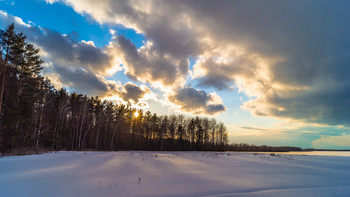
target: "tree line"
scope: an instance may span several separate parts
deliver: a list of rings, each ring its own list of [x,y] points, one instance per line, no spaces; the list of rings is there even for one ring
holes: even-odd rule
[[[4,154],[14,149],[24,150],[30,148],[52,150],[156,150],[161,151],[210,150],[215,151],[224,150],[228,143],[227,130],[224,124],[213,119],[197,117],[187,117],[183,115],[169,115],[159,116],[149,111],[144,112],[140,109],[134,109],[129,106],[115,103],[95,97],[89,97],[85,95],[73,93],[69,94],[65,89],[55,89],[48,79],[41,75],[42,66],[43,62],[38,54],[39,50],[33,45],[26,42],[26,36],[22,33],[16,33],[13,23],[7,29],[0,31],[0,55],[1,73],[0,100],[0,151]]]
[[[303,149],[299,147],[287,146],[268,146],[264,145],[258,146],[253,144],[239,143],[232,143],[232,144],[225,146],[225,150],[231,151],[235,151],[254,152],[280,152],[299,151],[303,151]]]

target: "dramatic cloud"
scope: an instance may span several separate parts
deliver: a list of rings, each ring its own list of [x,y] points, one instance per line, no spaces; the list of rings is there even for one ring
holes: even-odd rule
[[[153,44],[149,42],[144,46],[139,49],[129,40],[122,36],[118,36],[112,46],[116,53],[122,61],[123,66],[127,75],[132,78],[143,82],[147,82],[151,83],[154,87],[158,87],[164,89],[168,87],[176,86],[180,86],[184,84],[189,62],[186,60],[182,61],[163,55],[158,51],[154,48]],[[184,67],[187,69],[182,69]]]
[[[141,48],[137,48],[131,41],[120,35],[103,49],[99,49],[85,42],[77,42],[69,36],[57,35],[52,31],[38,29],[38,44],[42,43],[45,53],[57,55],[59,63],[68,62],[71,66],[84,65],[85,69],[101,74],[121,63],[125,73],[131,78],[151,85],[170,95],[169,101],[181,106],[182,111],[211,114],[221,111],[219,105],[210,107],[204,102],[207,94],[194,89],[184,88],[188,80],[194,80],[199,88],[213,87],[221,91],[235,89],[248,96],[249,100],[242,104],[242,108],[250,111],[253,115],[298,120],[311,123],[322,123],[332,125],[350,125],[350,89],[350,66],[350,30],[348,9],[350,5],[349,1],[323,1],[311,0],[304,2],[271,0],[263,1],[215,1],[197,0],[189,1],[181,0],[175,1],[147,0],[143,1],[125,0],[116,1],[84,0],[60,0],[82,15],[88,15],[101,24],[122,25],[144,34],[147,41]],[[183,99],[176,95],[184,95],[194,91],[192,99]],[[190,104],[202,102],[201,110],[194,110]],[[41,42],[39,36],[51,38],[53,43]],[[189,57],[196,60],[193,70],[189,68]],[[59,48],[50,50],[49,46],[60,41]],[[72,50],[73,54],[66,54],[63,49]],[[50,4],[59,0],[45,0]],[[84,59],[85,55],[90,55],[91,59]]]
[[[238,127],[241,129],[249,130],[258,131],[262,131],[271,132],[271,130],[269,129],[254,127],[242,126],[244,127]]]
[[[94,0],[78,1],[64,0],[67,4],[71,5],[77,12],[91,15],[98,23],[121,24],[145,34],[147,39],[152,43],[152,49],[144,48],[160,57],[163,62],[159,64],[153,62],[154,56],[140,55],[141,51],[132,50],[124,56],[132,56],[130,52],[134,52],[136,58],[124,59],[128,73],[136,78],[142,75],[142,69],[134,69],[135,65],[144,65],[140,62],[146,62],[146,72],[150,82],[155,81],[167,85],[171,84],[185,66],[175,63],[174,59],[182,62],[190,56],[199,58],[192,75],[197,80],[200,87],[214,87],[219,90],[230,89],[233,85],[251,98],[243,107],[256,115],[300,120],[310,122],[321,122],[333,125],[339,124],[350,125],[349,119],[343,117],[350,117],[349,93],[350,55],[349,51],[350,41],[350,31],[348,9],[350,5],[348,1],[338,1],[336,4],[330,1],[319,2],[314,0],[303,2],[270,0],[266,1],[146,1],[136,3],[132,1],[100,1]],[[159,70],[160,65],[177,73],[160,71],[163,74],[152,73]],[[128,50],[128,45],[121,45],[124,52]],[[161,77],[169,77],[169,82]],[[142,76],[139,80],[146,81]]]
[[[268,65],[279,60],[263,58],[257,54],[247,52],[240,48],[228,44],[225,46],[221,46],[206,53],[200,56],[199,57],[194,66],[193,73],[193,77],[199,81],[198,86],[205,87],[207,86],[214,87],[219,90],[230,89],[234,88],[234,83],[240,90],[245,92],[249,96],[255,96],[266,93],[266,86],[271,80],[271,74],[268,68]]]
[[[186,88],[180,89],[168,96],[168,100],[174,104],[179,106],[181,111],[190,112],[188,113],[198,114],[215,115],[215,114],[224,112],[226,109],[223,105],[221,99],[215,93],[209,94],[202,90],[197,90],[193,88],[188,87]]]
[[[242,106],[257,115],[296,119],[310,122],[325,123],[333,125],[342,124],[349,125],[350,108],[349,89],[350,82],[348,76],[350,72],[348,65],[350,61],[350,55],[349,51],[350,41],[349,37],[350,29],[345,19],[350,19],[347,11],[350,2],[340,1],[338,5],[328,1],[320,3],[316,1],[303,2],[303,6],[294,1],[269,1],[265,2],[253,1],[238,1],[203,2],[199,4],[192,0],[189,6],[193,9],[194,17],[203,19],[201,24],[205,26],[217,42],[231,44],[239,49],[231,53],[231,59],[224,53],[210,59],[206,59],[202,65],[198,61],[198,71],[204,72],[199,79],[201,85],[210,85],[220,89],[228,87],[230,78],[241,91],[253,98]],[[222,49],[219,43],[218,50]],[[224,59],[218,64],[219,59]]]
[[[85,94],[89,96],[98,96],[103,97],[116,95],[121,94],[121,84],[117,82],[111,80],[107,80],[102,76],[88,70],[81,68],[62,66],[50,63],[45,63],[46,70],[45,68],[44,72],[45,76],[48,76],[52,83],[57,87],[64,87],[68,88],[72,91]]]
[[[124,83],[123,89],[120,94],[124,101],[135,103],[135,104],[140,102],[138,101],[146,96],[145,95],[150,93],[150,89],[145,86],[144,85],[139,87],[139,86],[130,82],[129,82],[125,84]]]
[[[115,64],[119,62],[119,58],[114,55],[119,51],[113,45],[118,42],[111,42],[111,46],[107,46],[103,49],[97,48],[92,41],[84,41],[79,42],[74,39],[77,35],[73,33],[70,35],[64,35],[53,30],[38,27],[27,24],[20,18],[10,15],[3,11],[0,11],[0,20],[4,22],[4,29],[9,23],[15,22],[17,32],[24,32],[30,42],[35,43],[41,50],[41,54],[45,60],[43,74],[49,77],[53,84],[57,87],[65,87],[72,91],[85,94],[89,96],[94,96],[98,95],[102,98],[120,102],[118,103],[129,104],[137,108],[148,108],[147,100],[154,99],[155,95],[151,92],[149,88],[144,85],[138,86],[130,82],[123,85],[119,82],[111,80],[106,80],[104,76],[112,74],[121,69]],[[168,72],[160,67],[153,72],[159,71],[162,72]],[[138,70],[143,68],[139,63],[134,67],[141,66]],[[129,41],[124,38],[125,43]],[[132,78],[132,75],[128,73]],[[174,80],[176,80],[174,75]]]
[[[107,51],[104,51],[94,46],[92,42],[78,42],[73,39],[70,35],[63,35],[57,32],[51,30],[45,29],[40,36],[36,36],[32,41],[36,43],[46,52],[58,62],[63,65],[68,65],[78,67],[83,67],[90,70],[94,71],[96,73],[105,74],[108,69],[112,69],[114,65],[112,56],[109,55]]]
[[[73,32],[69,35],[64,35],[53,30],[34,26],[24,23],[20,18],[6,14],[6,12],[0,11],[0,19],[7,25],[13,22],[16,24],[16,31],[24,33],[27,37],[27,39],[41,49],[43,55],[56,63],[56,64],[68,66],[73,66],[77,68],[84,68],[92,71],[96,73],[106,75],[110,71],[118,71],[118,61],[109,51],[108,47],[101,49],[96,47],[92,41],[84,41],[80,42],[74,39],[74,37],[78,37],[77,33]]]
[[[268,94],[265,96],[253,99],[244,104],[243,108],[250,110],[258,116],[271,116],[296,119],[308,122],[312,122],[324,124],[324,123],[334,125],[350,125],[349,121],[347,117],[350,117],[350,112],[348,108],[350,104],[350,93],[349,84],[344,87],[340,84],[335,87],[328,87],[324,85],[325,90],[304,90],[284,92],[276,92]]]
[[[148,107],[147,100],[150,99],[154,99],[154,93],[151,92],[149,88],[144,85],[139,86],[130,82],[123,85],[121,83],[110,80],[106,80],[103,76],[97,75],[90,71],[81,68],[79,69],[72,67],[61,66],[49,64],[51,65],[46,65],[51,68],[49,73],[45,73],[52,81],[54,85],[69,87],[70,90],[80,93],[83,93],[89,96],[95,96],[97,95],[104,99],[110,100],[125,104],[129,104],[137,108],[143,108]]]

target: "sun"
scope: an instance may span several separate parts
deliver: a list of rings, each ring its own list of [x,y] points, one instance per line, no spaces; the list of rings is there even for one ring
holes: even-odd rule
[[[139,116],[139,112],[136,111],[134,114],[135,117],[137,118]]]

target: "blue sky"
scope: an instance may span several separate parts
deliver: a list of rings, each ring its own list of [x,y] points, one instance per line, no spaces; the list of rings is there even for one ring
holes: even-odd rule
[[[338,1],[337,5],[329,1],[317,1],[297,2],[290,0],[281,2],[273,0],[262,1],[222,1],[218,2],[184,1],[150,1],[42,0],[2,0],[0,4],[0,26],[2,30],[13,21],[18,31],[24,32],[30,41],[41,49],[41,56],[45,60],[44,73],[56,87],[64,87],[71,91],[112,100],[123,103],[129,102],[135,107],[141,107],[159,114],[184,113],[188,115],[210,116],[225,123],[229,131],[230,142],[254,144],[281,145],[322,148],[350,148],[350,82],[349,78],[350,70],[350,33],[348,9],[350,5],[347,1]]]

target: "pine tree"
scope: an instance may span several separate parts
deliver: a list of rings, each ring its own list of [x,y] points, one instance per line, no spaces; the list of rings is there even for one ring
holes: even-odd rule
[[[26,38],[22,33],[16,34],[14,25],[12,24],[5,30],[0,30],[0,136],[0,150],[3,155],[9,149],[40,148],[55,150],[81,150],[85,149],[102,150],[129,150],[133,149],[154,150],[224,150],[227,145],[227,130],[223,123],[217,124],[215,119],[208,120],[207,118],[191,117],[187,118],[183,115],[159,116],[148,111],[144,113],[142,110],[133,109],[129,106],[121,105],[94,97],[90,98],[84,95],[73,93],[69,95],[65,89],[56,90],[48,79],[44,79],[41,75],[42,66],[43,62],[38,54],[40,50],[26,42]],[[139,117],[134,116],[135,111],[139,111]]]
[[[40,93],[40,85],[44,83],[43,79],[40,75],[42,68],[41,64],[43,63],[38,54],[39,50],[32,45],[25,42],[26,37],[22,33],[16,34],[14,24],[11,24],[5,31],[1,30],[0,32],[1,64],[1,75],[0,106],[0,135],[2,143],[2,149],[5,150],[14,146],[26,146],[29,141],[34,137],[31,131],[36,128],[35,119],[36,108],[43,99],[44,98]]]

